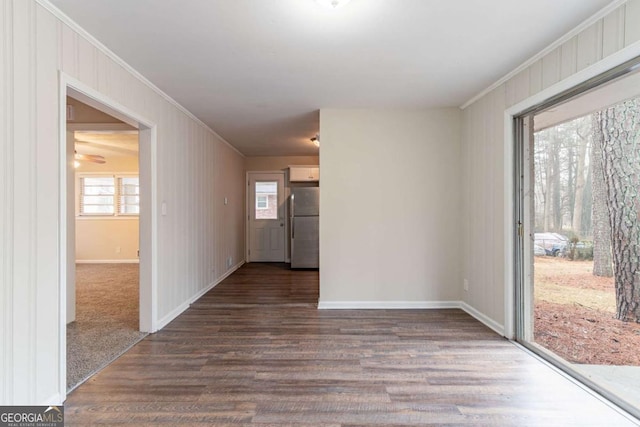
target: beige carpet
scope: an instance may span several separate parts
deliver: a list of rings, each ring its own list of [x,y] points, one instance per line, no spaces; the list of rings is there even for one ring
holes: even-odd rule
[[[119,356],[147,334],[139,332],[139,264],[77,264],[76,269],[76,321],[67,326],[67,389],[71,390]]]

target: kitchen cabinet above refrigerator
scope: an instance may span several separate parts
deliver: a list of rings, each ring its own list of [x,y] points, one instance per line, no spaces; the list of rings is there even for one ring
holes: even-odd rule
[[[289,182],[319,182],[320,174],[319,170],[319,166],[289,166]]]

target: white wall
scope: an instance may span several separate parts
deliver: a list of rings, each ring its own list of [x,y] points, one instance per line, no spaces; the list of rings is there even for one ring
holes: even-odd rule
[[[352,306],[391,306],[402,302],[406,306],[432,306],[440,302],[457,301],[461,298],[460,273],[460,142],[461,112],[457,108],[424,110],[348,110],[322,109],[320,116],[320,133],[323,137],[319,160],[322,167],[320,209],[320,304],[325,307]]]
[[[76,233],[76,253],[75,260],[80,263],[101,262],[137,262],[139,245],[139,221],[137,217],[99,218],[82,217],[76,219],[75,229]]]
[[[464,250],[463,277],[469,278],[469,291],[464,293],[464,301],[498,329],[505,326],[505,298],[509,295],[505,288],[513,289],[513,280],[509,273],[509,261],[514,254],[508,252],[507,240],[511,238],[504,230],[511,214],[504,202],[510,197],[505,189],[513,178],[505,166],[509,166],[511,160],[505,147],[512,142],[505,139],[505,109],[544,91],[548,95],[559,92],[553,88],[561,86],[563,81],[592,66],[596,68],[601,60],[640,40],[640,0],[631,0],[619,7],[537,59],[464,109],[462,146],[463,160],[463,246]]]
[[[105,164],[99,164],[88,162],[82,162],[75,170],[75,212],[76,216],[75,227],[75,245],[76,249],[75,260],[79,262],[138,261],[139,239],[139,216],[106,217],[94,216],[79,216],[80,190],[80,176],[84,173],[95,174],[103,173],[107,175],[128,174],[138,174],[138,156],[109,156]]]
[[[58,276],[62,255],[58,246],[58,238],[64,218],[59,217],[60,190],[59,177],[59,71],[63,72],[157,125],[157,203],[167,202],[167,215],[158,217],[157,322],[163,324],[185,309],[192,300],[231,270],[219,263],[222,256],[232,256],[236,263],[243,261],[244,239],[242,224],[244,204],[243,157],[197,120],[106,51],[49,11],[48,6],[32,0],[4,0],[0,7],[0,125],[0,273],[2,288],[0,295],[0,379],[0,405],[59,403],[65,399],[60,359],[60,324]],[[226,195],[230,203],[222,209],[219,202]]]

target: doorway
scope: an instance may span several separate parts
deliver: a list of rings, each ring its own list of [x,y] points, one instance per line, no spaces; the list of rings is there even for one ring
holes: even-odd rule
[[[72,390],[147,335],[139,329],[139,267],[138,263],[140,198],[138,130],[109,115],[68,96],[67,101],[67,138],[74,141],[74,176],[75,258],[75,290],[71,289],[70,302],[67,312],[67,390]]]
[[[247,262],[285,262],[285,245],[286,219],[284,189],[284,172],[247,172],[248,189],[247,208]]]
[[[640,61],[635,59],[546,103],[537,106],[515,118],[517,179],[516,218],[521,227],[517,237],[516,340],[635,415],[640,414],[640,291],[640,138],[640,74],[637,70]]]
[[[139,258],[139,272],[135,272],[139,286],[137,287],[139,314],[135,326],[135,334],[153,332],[157,329],[156,302],[157,235],[154,218],[157,218],[155,178],[156,165],[155,132],[155,124],[61,72],[60,77],[59,107],[61,112],[59,125],[60,129],[60,218],[67,218],[60,226],[60,241],[61,262],[59,267],[60,275],[60,343],[59,390],[61,395],[67,395],[67,322],[75,318],[76,276],[75,272],[76,226],[75,168],[74,163],[76,159],[75,135],[66,131],[66,120],[70,112],[67,107],[67,100],[70,98],[119,120],[138,133],[139,151],[139,172],[134,184],[131,176],[113,177],[115,187],[121,187],[120,197],[114,193],[114,209],[124,209],[123,214],[139,208],[139,250],[135,249],[135,256]],[[105,201],[104,194],[91,194],[99,197],[92,201]],[[136,191],[140,188],[139,194],[127,194]],[[78,128],[74,130],[85,131],[91,130]],[[95,156],[87,154],[84,158]]]

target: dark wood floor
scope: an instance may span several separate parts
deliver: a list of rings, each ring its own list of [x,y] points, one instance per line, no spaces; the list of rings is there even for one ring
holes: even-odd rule
[[[613,426],[636,425],[534,358],[459,310],[317,310],[318,273],[313,271],[288,271],[284,265],[248,264],[232,275],[161,331],[144,339],[126,354],[70,394],[65,404],[66,425],[118,424],[139,425],[265,426],[484,425],[507,426]]]

